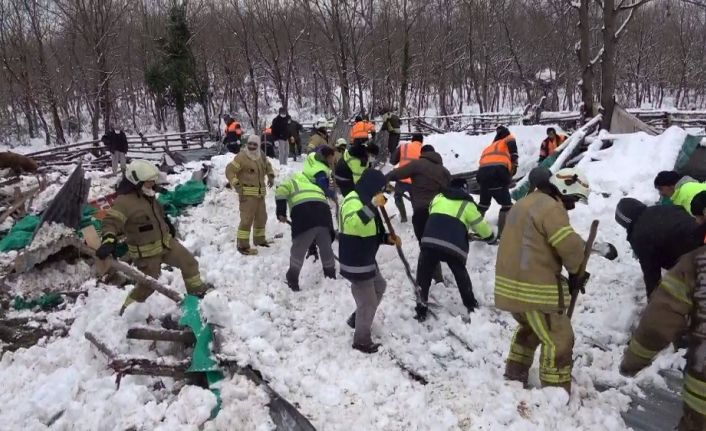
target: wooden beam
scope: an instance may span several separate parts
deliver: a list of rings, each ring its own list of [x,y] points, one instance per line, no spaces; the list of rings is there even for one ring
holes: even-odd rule
[[[133,339],[157,341],[179,342],[187,345],[191,345],[195,343],[195,337],[192,331],[184,330],[176,330],[140,327],[129,328],[127,334],[127,338]]]

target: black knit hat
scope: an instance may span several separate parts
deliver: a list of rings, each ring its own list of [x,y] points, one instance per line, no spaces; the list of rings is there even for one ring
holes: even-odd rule
[[[435,149],[432,145],[428,144],[424,145],[423,145],[420,150],[420,153],[433,152],[435,151]]]
[[[466,179],[462,178],[452,178],[449,184],[449,187],[461,189],[466,190],[468,186],[468,183]]]
[[[411,139],[412,141],[423,142],[424,138],[423,134],[419,133],[414,133]]]
[[[697,216],[703,216],[706,209],[706,191],[702,191],[695,196],[692,200],[690,209],[692,215]]]
[[[646,208],[646,205],[634,198],[622,198],[619,202],[616,208],[615,217],[616,222],[624,228],[629,230],[634,222],[639,218],[642,213]]]
[[[656,187],[669,186],[673,186],[677,184],[681,178],[681,175],[674,171],[662,171],[657,174],[654,180],[654,186]]]
[[[552,175],[552,173],[548,168],[544,167],[535,167],[530,171],[529,176],[529,180],[530,186],[536,187],[543,184],[548,183]]]
[[[377,170],[371,169],[366,169],[355,186],[355,190],[358,194],[363,203],[367,203],[378,193],[384,190],[386,183],[384,174]]]

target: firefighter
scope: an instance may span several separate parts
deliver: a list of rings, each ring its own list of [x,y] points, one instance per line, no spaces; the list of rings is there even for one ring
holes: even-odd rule
[[[661,171],[655,178],[654,185],[662,198],[670,199],[673,204],[683,207],[687,212],[691,212],[691,200],[699,193],[706,190],[706,184],[700,183],[696,180],[688,176],[683,176],[674,171]]]
[[[356,310],[348,320],[348,324],[355,328],[352,348],[365,353],[374,353],[378,351],[380,344],[372,342],[371,328],[375,314],[386,288],[386,283],[379,270],[375,257],[380,244],[401,245],[401,238],[385,232],[377,209],[385,205],[386,199],[383,193],[386,184],[384,175],[376,170],[368,169],[363,173],[354,190],[347,195],[341,204],[338,224],[340,230],[338,239],[339,243],[340,274],[351,282],[351,289],[356,305]]]
[[[547,129],[547,137],[542,142],[540,148],[540,153],[538,162],[542,163],[541,162],[548,157],[554,154],[559,146],[564,143],[567,138],[567,136],[563,134],[557,134],[556,129],[552,127]]]
[[[490,226],[479,212],[472,197],[467,193],[467,181],[459,178],[451,181],[450,186],[441,193],[435,196],[429,207],[429,216],[420,243],[420,252],[417,269],[417,283],[421,289],[421,302],[416,305],[416,319],[422,322],[427,318],[427,311],[426,303],[433,274],[440,262],[446,262],[453,273],[463,303],[470,315],[478,305],[473,293],[471,280],[466,268],[466,264],[469,247],[468,235],[469,229],[476,233],[479,237],[489,243],[494,242],[495,236]]]
[[[515,138],[505,126],[499,126],[496,130],[496,135],[493,142],[483,150],[479,163],[479,167],[476,178],[480,187],[480,197],[478,207],[484,216],[490,206],[492,197],[501,206],[498,221],[498,237],[501,237],[508,212],[512,206],[512,201],[509,190],[510,183],[518,168],[518,156]]]
[[[354,189],[354,186],[358,181],[363,173],[370,165],[370,160],[375,158],[379,153],[379,149],[375,144],[371,143],[365,144],[359,143],[353,145],[348,149],[344,151],[342,156],[336,164],[334,172],[334,176],[336,183],[344,197]]]
[[[290,264],[286,276],[287,285],[294,291],[300,291],[299,276],[307,252],[316,247],[320,250],[321,261],[325,278],[335,279],[335,263],[331,244],[335,237],[331,214],[327,199],[331,192],[328,179],[331,171],[329,167],[333,161],[334,151],[328,147],[324,147],[317,153],[311,153],[307,157],[303,171],[277,187],[275,196],[277,217],[280,222],[287,222],[287,206],[291,213],[292,243],[290,254]]]
[[[157,199],[154,187],[159,176],[159,171],[151,162],[136,159],[127,166],[126,175],[118,187],[118,195],[103,220],[102,235],[102,244],[95,253],[99,259],[105,259],[111,256],[115,257],[117,236],[125,234],[128,247],[128,256],[132,259],[139,270],[155,279],[159,278],[162,263],[175,267],[180,268],[187,293],[202,297],[207,289],[200,276],[198,263],[191,253],[175,238],[175,230]],[[127,306],[134,302],[144,302],[154,291],[143,283],[139,283],[128,295],[120,310],[121,316]]]
[[[560,386],[570,393],[572,361],[572,352],[574,337],[570,321],[563,307],[570,302],[569,289],[558,289],[557,278],[563,266],[568,269],[570,286],[584,286],[588,274],[580,278],[577,274],[583,259],[584,242],[570,225],[567,210],[573,209],[576,202],[586,202],[590,187],[582,173],[569,168],[560,170],[548,180],[535,185],[538,189],[516,203],[508,215],[509,222],[499,244],[496,265],[495,290],[495,303],[498,309],[510,311],[519,325],[513,337],[504,375],[507,379],[520,381],[526,386],[529,370],[533,361],[535,350],[541,344],[540,369],[540,380],[543,386]]]
[[[421,153],[421,149],[423,145],[423,135],[419,133],[412,134],[411,142],[403,144],[396,148],[390,157],[390,164],[402,167],[414,160],[419,160]],[[402,223],[407,222],[406,208],[404,202],[404,193],[411,194],[411,189],[412,179],[408,177],[400,179],[395,183],[395,189],[394,196],[395,204],[399,211]]]
[[[236,154],[240,151],[241,145],[242,129],[240,123],[236,121],[229,116],[225,116],[225,125],[223,143],[230,152]]]
[[[230,185],[239,194],[240,222],[237,233],[237,248],[240,253],[246,255],[255,255],[259,252],[255,249],[250,247],[250,238],[251,228],[253,231],[253,241],[256,246],[269,247],[270,243],[266,240],[265,231],[267,216],[265,202],[266,188],[271,188],[274,183],[274,174],[270,163],[261,150],[259,137],[251,134],[248,139],[246,149],[240,152],[226,168],[226,176]]]
[[[308,143],[307,148],[308,152],[315,151],[319,147],[328,145],[328,133],[326,128],[322,126],[316,129],[315,133],[312,134]]]
[[[350,141],[351,145],[360,144],[365,144],[369,139],[370,127],[370,123],[364,120],[362,116],[359,115],[355,117],[354,123],[351,129],[350,134]]]
[[[379,131],[388,131],[388,150],[391,158],[397,148],[399,143],[401,130],[401,121],[398,115],[391,110],[387,110],[382,116],[382,120],[383,122]],[[392,165],[397,164],[390,161]]]
[[[634,198],[622,198],[616,207],[615,218],[616,222],[627,230],[627,239],[641,267],[648,299],[660,283],[662,269],[668,270],[673,267],[681,256],[697,248],[704,243],[704,225],[699,225],[691,214],[686,212],[682,207],[674,205],[663,205],[647,206]],[[696,196],[692,202],[697,201]]]
[[[653,294],[625,351],[619,369],[623,376],[633,376],[651,364],[656,355],[671,343],[678,343],[684,333],[688,333],[688,345],[683,390],[682,388],[683,412],[678,427],[679,431],[701,431],[706,429],[706,358],[703,353],[706,343],[706,339],[702,329],[705,323],[706,307],[704,284],[699,280],[706,280],[706,245],[682,256],[676,265],[666,274]]]

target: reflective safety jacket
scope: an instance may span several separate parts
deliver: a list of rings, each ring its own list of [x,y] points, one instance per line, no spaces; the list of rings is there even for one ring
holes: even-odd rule
[[[562,134],[557,134],[554,139],[548,137],[542,141],[540,148],[540,152],[539,161],[541,162],[546,158],[554,154],[557,148],[567,140],[567,136]]]
[[[489,239],[493,234],[492,228],[479,212],[471,196],[459,189],[448,189],[443,193],[438,194],[432,201],[429,207],[429,217],[420,243],[422,248],[428,248],[440,250],[453,254],[465,261],[468,254],[469,246],[467,233],[471,229],[484,239]]]
[[[517,159],[517,149],[514,135],[511,134],[490,144],[490,145],[483,150],[479,163],[479,167],[494,166],[504,166],[510,171],[512,171],[512,167]]]
[[[561,311],[568,306],[570,299],[568,289],[558,287],[557,279],[564,265],[570,274],[577,272],[583,259],[584,242],[570,225],[567,211],[560,201],[541,191],[535,191],[517,202],[508,213],[507,220],[499,245],[496,264],[495,291],[495,301],[497,308],[511,312],[522,313],[529,311],[541,311],[547,313],[553,313]],[[562,300],[559,295],[560,289],[563,294]]]
[[[343,156],[338,162],[334,173],[334,177],[343,195],[345,196],[353,190],[354,186],[358,181],[367,167],[367,160],[364,161],[359,158],[352,155],[349,150],[345,150]]]
[[[232,142],[236,141],[241,138],[242,134],[242,129],[240,123],[236,121],[234,121],[225,126],[224,133],[225,136],[224,141],[227,142]]]
[[[295,237],[314,227],[325,227],[333,232],[333,222],[330,208],[327,202],[324,190],[310,180],[302,173],[298,173],[278,186],[275,191],[276,211],[277,217],[287,217],[287,207],[291,212],[291,218],[292,236]]]
[[[357,192],[353,191],[346,196],[341,205],[338,222],[339,230],[339,246],[340,272],[343,277],[350,280],[366,280],[374,277],[377,266],[375,257],[378,249],[384,238],[384,232],[378,211],[371,203],[363,204]]]
[[[262,154],[258,159],[254,160],[248,156],[246,151],[242,151],[236,155],[231,163],[226,166],[226,176],[231,186],[237,190],[244,196],[264,197],[267,189],[266,178],[274,178],[274,173],[271,165],[268,159]]]
[[[350,139],[352,143],[356,139],[368,139],[368,135],[370,131],[370,123],[363,121],[357,121],[352,127],[350,133]],[[373,130],[374,132],[374,125]]]
[[[129,256],[134,259],[145,258],[160,255],[169,247],[171,237],[163,208],[156,198],[145,196],[139,189],[125,194],[118,195],[111,208],[107,210],[103,223],[102,232],[103,238],[107,235],[118,236],[125,233]]]
[[[664,276],[658,288],[654,291],[624,354],[621,364],[621,372],[636,373],[649,365],[657,354],[688,331],[689,341],[683,390],[682,395],[684,403],[700,414],[706,416],[706,358],[703,353],[706,346],[706,335],[700,328],[704,327],[706,315],[706,286],[704,274],[706,267],[706,245],[682,256],[677,265]]]
[[[673,195],[671,198],[672,203],[682,207],[691,215],[691,203],[695,196],[699,193],[706,190],[706,184],[701,183],[690,177],[686,176],[681,179],[677,184]]]
[[[310,153],[305,159],[304,164],[304,168],[302,172],[309,180],[319,186],[330,199],[334,200],[336,199],[335,192],[331,186],[331,175],[332,171],[329,165],[322,160],[322,156],[318,153]]]
[[[412,161],[420,159],[422,143],[418,141],[413,141],[401,145],[399,151],[399,162],[398,167],[402,167],[408,164]],[[410,177],[399,180],[408,184],[412,184],[412,180]]]

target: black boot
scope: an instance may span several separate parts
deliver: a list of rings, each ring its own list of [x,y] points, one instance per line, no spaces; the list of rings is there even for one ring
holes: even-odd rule
[[[330,267],[332,268],[323,268],[324,277],[327,278],[332,279],[336,279],[336,271],[335,267]]]
[[[434,283],[443,283],[444,281],[441,269],[441,264],[438,264],[436,267],[432,276]]]
[[[377,343],[363,344],[355,344],[355,342],[352,346],[354,350],[355,349],[367,354],[377,353],[381,345],[381,344]]]
[[[286,274],[286,282],[290,289],[295,292],[300,291],[300,289],[298,281],[298,275],[293,272],[294,271],[288,270]]]
[[[353,312],[346,321],[347,324],[350,328],[355,329],[355,324],[356,314],[357,313]]]
[[[415,305],[416,316],[415,314],[415,319],[420,322],[424,322],[427,318],[428,309],[427,307],[420,304]]]
[[[474,298],[471,304],[468,304],[470,305],[466,307],[467,309],[468,314],[471,314],[479,308],[479,304],[475,298]]]

